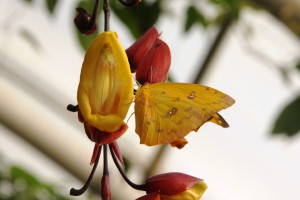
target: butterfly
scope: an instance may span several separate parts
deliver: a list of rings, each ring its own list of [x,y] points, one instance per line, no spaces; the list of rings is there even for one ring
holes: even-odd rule
[[[140,87],[137,91],[135,97],[135,109],[136,131],[140,138],[140,143],[150,146],[161,144],[170,144],[179,148],[181,148],[188,142],[183,138],[192,131],[196,131],[206,122],[210,121],[224,127],[228,127],[228,124],[218,112],[234,104],[235,100],[229,96],[215,89],[203,85],[184,83],[156,83],[154,84],[147,84]]]

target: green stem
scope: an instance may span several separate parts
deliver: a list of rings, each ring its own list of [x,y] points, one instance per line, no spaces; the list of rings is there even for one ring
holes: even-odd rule
[[[91,28],[95,25],[99,10],[99,0],[96,0],[94,7],[93,13],[91,17],[90,23],[88,24],[90,24],[90,28]]]

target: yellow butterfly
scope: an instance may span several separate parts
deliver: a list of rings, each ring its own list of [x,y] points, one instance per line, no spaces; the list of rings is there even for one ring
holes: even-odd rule
[[[234,104],[235,100],[229,96],[215,89],[203,85],[183,83],[156,83],[142,86],[137,91],[135,97],[135,107],[136,133],[139,135],[141,144],[145,144],[149,146],[160,144],[166,144],[171,143],[172,146],[176,146],[181,149],[187,142],[184,138],[186,135],[192,131],[197,131],[205,122],[210,121],[215,123],[223,127],[228,127],[227,123],[218,112]]]

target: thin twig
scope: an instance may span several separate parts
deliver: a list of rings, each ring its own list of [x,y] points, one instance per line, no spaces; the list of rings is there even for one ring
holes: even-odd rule
[[[104,0],[103,3],[104,19],[105,17],[104,22],[104,31],[106,31],[110,30],[110,12],[108,0]]]
[[[226,35],[226,34],[230,27],[233,21],[233,19],[231,15],[229,13],[228,15],[225,19],[219,31],[206,56],[201,66],[200,67],[198,72],[193,82],[195,83],[199,83],[201,81],[209,67],[210,64],[219,49],[220,46],[222,42]]]

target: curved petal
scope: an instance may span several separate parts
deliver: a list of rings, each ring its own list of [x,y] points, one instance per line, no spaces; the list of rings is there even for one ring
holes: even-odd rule
[[[113,132],[118,130],[122,124],[133,98],[133,86],[129,63],[125,51],[120,44],[115,33],[110,30],[99,35],[93,42],[86,53],[81,72],[80,81],[77,94],[78,104],[83,117],[88,123],[101,131],[109,132]]]

